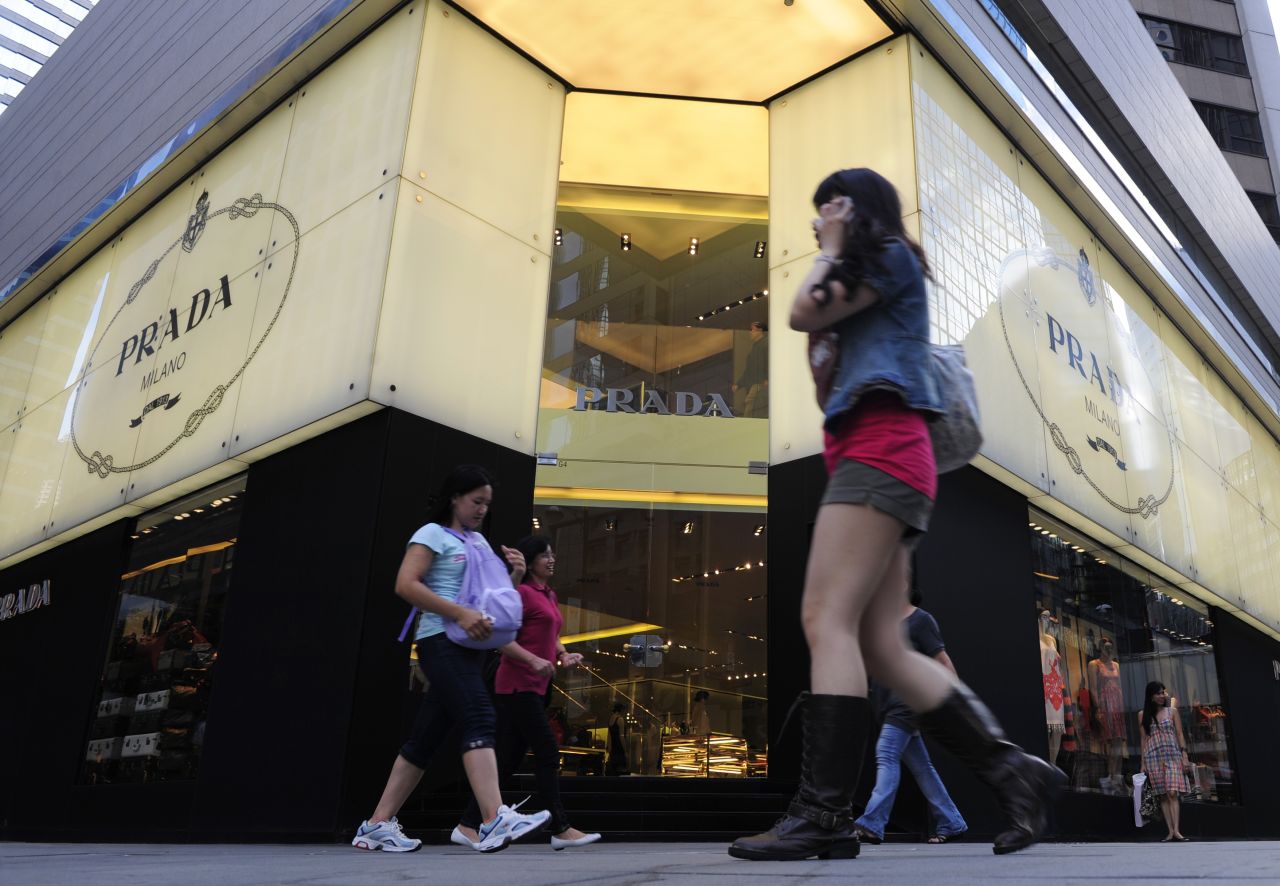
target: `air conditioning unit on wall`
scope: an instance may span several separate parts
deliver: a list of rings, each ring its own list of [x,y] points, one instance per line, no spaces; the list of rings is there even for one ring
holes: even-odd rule
[[[1151,20],[1144,20],[1144,23],[1151,37],[1157,46],[1173,49],[1175,46],[1173,38],[1172,27],[1167,23]]]

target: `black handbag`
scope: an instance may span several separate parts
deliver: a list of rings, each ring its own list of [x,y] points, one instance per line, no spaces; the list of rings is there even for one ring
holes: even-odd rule
[[[1163,818],[1161,807],[1149,777],[1143,784],[1140,811],[1143,818],[1148,821],[1159,820]]]

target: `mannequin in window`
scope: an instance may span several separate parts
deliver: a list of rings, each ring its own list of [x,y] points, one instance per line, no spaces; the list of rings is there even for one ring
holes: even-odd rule
[[[694,735],[706,735],[711,732],[710,719],[707,704],[710,694],[705,690],[699,690],[694,696],[690,718],[690,733]]]
[[[1064,682],[1061,670],[1061,659],[1056,640],[1051,632],[1051,613],[1044,609],[1039,616],[1039,638],[1046,723],[1049,751],[1049,762],[1054,763],[1057,759],[1065,729],[1063,692]]]
[[[1109,637],[1102,636],[1099,657],[1088,662],[1088,677],[1090,692],[1094,704],[1095,733],[1102,744],[1106,755],[1108,775],[1101,780],[1101,786],[1104,793],[1123,793],[1125,789],[1121,772],[1121,765],[1127,734],[1125,720],[1125,709],[1119,664],[1115,657],[1115,645]]]

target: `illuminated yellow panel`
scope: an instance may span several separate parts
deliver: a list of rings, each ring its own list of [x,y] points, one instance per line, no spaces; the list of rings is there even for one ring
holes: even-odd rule
[[[767,506],[767,497],[763,495],[700,493],[648,490],[544,486],[535,486],[535,499],[538,503],[563,502],[588,503],[592,504],[607,503],[657,504],[677,506],[713,506],[729,508],[763,508]]]
[[[583,183],[723,194],[762,195],[768,194],[768,112],[764,107],[576,92],[566,97],[561,182]]]
[[[46,402],[71,385],[79,375],[94,342],[95,331],[110,318],[101,316],[114,255],[111,249],[102,249],[60,283],[48,300],[48,313],[40,339],[39,348],[28,394],[28,401],[34,405]]]
[[[45,298],[33,305],[0,332],[0,426],[7,426],[18,420],[29,405],[27,398],[49,307],[49,299]]]
[[[868,166],[886,176],[899,189],[905,217],[917,210],[908,41],[904,38],[875,50],[770,103],[770,325],[778,331],[770,343],[770,385],[773,390],[793,392],[791,396],[770,398],[770,462],[778,464],[822,451],[821,414],[812,395],[813,388],[807,355],[807,336],[789,331],[788,316],[796,287],[811,268],[811,258],[817,249],[810,223],[816,212],[810,198],[822,178],[841,168]]]
[[[556,199],[556,173],[559,159],[565,90],[562,85],[439,0],[434,0],[426,7],[421,58],[416,77],[403,170],[404,178],[547,255],[552,249],[550,212]]]
[[[617,0],[584,5],[580,0],[464,0],[459,4],[507,39],[578,88],[761,101],[888,36],[891,32],[880,17],[861,0],[802,0],[789,6],[778,0]]]
[[[296,215],[303,234],[394,177],[403,157],[414,74],[421,41],[422,2],[416,2],[396,13],[391,19],[353,47],[288,100],[296,105],[277,199]],[[277,249],[293,237],[289,226],[277,220],[272,234]]]
[[[560,639],[563,645],[567,645],[595,640],[611,638],[617,636],[640,634],[652,631],[661,630],[661,626],[647,623],[635,622],[616,627],[575,634],[563,635]]]

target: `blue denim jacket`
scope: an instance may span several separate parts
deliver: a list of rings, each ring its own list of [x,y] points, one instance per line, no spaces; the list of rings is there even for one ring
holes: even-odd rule
[[[864,280],[865,284],[879,293],[881,299],[870,307],[839,322],[834,328],[839,337],[840,359],[825,408],[824,428],[832,430],[840,418],[852,408],[864,393],[878,388],[897,391],[909,408],[932,413],[944,412],[933,370],[930,349],[927,294],[918,258],[902,240],[894,239],[888,243]]]

